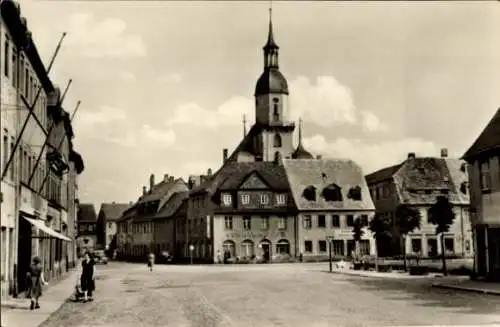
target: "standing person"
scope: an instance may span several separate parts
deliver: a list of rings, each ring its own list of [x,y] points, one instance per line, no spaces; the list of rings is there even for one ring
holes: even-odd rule
[[[82,271],[80,279],[80,283],[81,289],[84,293],[84,297],[83,302],[93,301],[93,292],[95,288],[95,263],[91,256],[90,252],[86,252],[82,261]]]
[[[40,296],[41,298],[42,292],[42,285],[46,285],[48,284],[44,279],[43,271],[40,258],[35,256],[33,259],[33,262],[27,274],[27,286],[26,297],[30,298],[31,302],[30,307],[31,310],[40,308],[39,301]]]
[[[148,259],[148,266],[151,272],[153,271],[153,267],[155,260],[155,255],[151,252],[150,254],[149,252]]]

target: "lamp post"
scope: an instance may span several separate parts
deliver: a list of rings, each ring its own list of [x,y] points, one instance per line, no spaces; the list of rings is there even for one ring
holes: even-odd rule
[[[328,243],[329,251],[329,269],[330,273],[333,272],[332,259],[332,243],[334,239],[334,236],[327,236],[326,238]]]

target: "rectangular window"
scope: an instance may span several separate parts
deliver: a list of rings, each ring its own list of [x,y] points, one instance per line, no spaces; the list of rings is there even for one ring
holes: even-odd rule
[[[338,227],[336,228],[340,227],[340,219],[339,215],[332,215],[332,227]]]
[[[412,252],[415,253],[421,253],[422,247],[422,242],[420,238],[414,238],[412,239],[411,240],[411,244]]]
[[[21,54],[19,70],[19,81],[18,85],[19,87],[19,91],[22,93],[24,93],[24,58]]]
[[[15,168],[16,156],[14,156],[11,164],[9,168],[10,168],[10,173],[11,179],[14,179],[15,173]],[[11,137],[11,143],[10,152],[11,154],[14,150],[15,143],[15,139],[12,135]]]
[[[303,227],[306,229],[311,229],[312,227],[312,219],[310,215],[305,215],[303,219]]]
[[[246,230],[251,230],[251,217],[249,216],[244,216],[243,219],[243,229]]]
[[[226,206],[230,206],[232,202],[232,198],[230,194],[224,194],[223,197],[223,204]]]
[[[308,240],[307,240],[305,241],[304,242],[304,252],[308,253],[312,253],[313,251],[313,246],[312,241]]]
[[[14,88],[17,88],[18,84],[17,77],[17,55],[14,50],[13,48],[12,61],[12,84]],[[6,59],[7,61],[7,58]]]
[[[318,228],[325,228],[326,226],[326,220],[325,215],[318,215]]]
[[[261,200],[261,204],[265,205],[269,203],[269,196],[266,194],[262,194],[260,200]]]
[[[444,240],[445,253],[454,253],[455,251],[454,242],[454,238],[452,237],[445,237]]]
[[[368,215],[364,214],[362,215],[360,215],[360,219],[362,223],[362,226],[366,227],[367,225],[368,227]]]
[[[35,96],[34,87],[33,78],[34,77],[30,76],[29,83],[29,87],[30,91],[29,94],[29,98],[28,100],[30,105],[31,105],[33,100]]]
[[[25,69],[25,74],[24,89],[25,99],[29,101],[30,94],[29,89],[29,70],[27,66]]]
[[[286,230],[287,228],[287,218],[285,217],[279,217],[278,224],[278,229],[282,230]]]
[[[318,242],[319,252],[323,253],[326,252],[327,252],[327,244],[326,240],[319,240]]]
[[[232,216],[225,216],[224,221],[226,231],[227,230],[232,230],[233,228],[233,220]]]
[[[333,255],[338,256],[344,256],[344,241],[342,240],[333,240],[332,244],[333,250],[332,248]]]
[[[429,257],[433,257],[437,256],[438,252],[437,245],[437,239],[435,238],[429,238],[428,236],[427,241],[427,254]]]
[[[241,196],[241,200],[242,204],[247,205],[250,203],[250,196],[247,194],[245,194]]]
[[[481,189],[484,190],[489,190],[490,188],[490,171],[489,162],[487,161],[480,163],[480,181]]]
[[[264,230],[270,229],[269,228],[269,217],[265,216],[263,217],[261,217],[261,229]]]
[[[4,75],[7,77],[9,77],[10,70],[9,69],[10,63],[8,59],[9,58],[10,50],[10,44],[9,39],[7,35],[5,35],[4,50]]]
[[[4,134],[3,139],[2,149],[3,155],[3,160],[2,171],[6,166],[9,156],[8,146],[9,144],[9,138],[7,134],[8,131],[4,129],[5,136]]]
[[[354,226],[354,219],[353,215],[347,215],[347,226],[351,227]]]
[[[278,194],[276,197],[277,204],[281,206],[286,204],[286,195],[284,194]]]

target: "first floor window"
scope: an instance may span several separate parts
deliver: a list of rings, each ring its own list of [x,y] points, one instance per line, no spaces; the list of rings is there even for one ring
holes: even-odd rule
[[[243,228],[246,230],[250,230],[251,228],[251,217],[249,216],[244,216],[243,219]]]
[[[310,253],[313,251],[313,246],[312,241],[308,240],[304,242],[304,248],[305,252]]]
[[[225,229],[228,230],[232,230],[233,228],[233,221],[232,216],[225,216],[224,221],[225,225]]]
[[[352,215],[347,215],[347,226],[351,227],[354,226],[354,216]]]
[[[265,216],[263,217],[261,217],[261,229],[264,230],[270,229],[269,228],[269,217]]]
[[[310,215],[305,215],[303,219],[304,228],[307,229],[311,229],[312,227],[312,219]]]
[[[332,227],[340,227],[340,219],[339,215],[333,215],[332,218]]]
[[[287,228],[287,218],[285,217],[279,217],[278,224],[278,229],[279,229],[283,230]]]
[[[326,220],[325,215],[318,215],[318,227],[321,228],[325,228],[326,226]]]

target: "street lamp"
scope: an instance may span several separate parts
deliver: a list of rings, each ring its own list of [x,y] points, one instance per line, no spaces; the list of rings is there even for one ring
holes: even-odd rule
[[[334,236],[327,236],[326,238],[328,243],[329,249],[329,271],[331,272],[333,271],[332,262],[332,245],[334,238]]]

